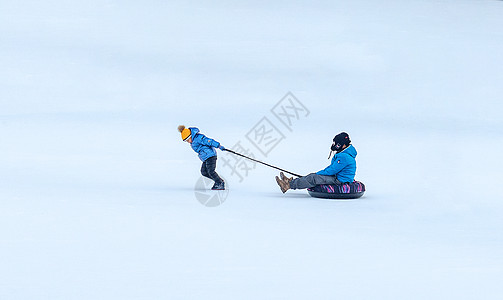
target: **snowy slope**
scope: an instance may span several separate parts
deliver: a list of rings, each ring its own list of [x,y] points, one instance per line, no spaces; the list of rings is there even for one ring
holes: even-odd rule
[[[274,1],[216,1],[210,4],[200,1],[4,1],[0,5],[0,299],[502,299],[503,237],[501,177],[503,145],[503,55],[503,1]],[[220,151],[217,170],[226,180],[230,190],[220,194],[201,190],[198,157],[178,136],[177,125],[198,126],[203,133],[238,151],[239,144],[259,159],[303,175],[326,167],[331,138],[340,131],[348,131],[359,153],[357,178],[367,185],[365,197],[352,201],[327,201],[309,197],[306,191],[290,191],[283,195],[274,181],[277,171],[258,164],[242,179],[226,164],[235,158]],[[271,122],[281,134],[276,146],[255,145],[250,138],[260,122]],[[290,99],[301,108],[286,126],[275,114]],[[200,204],[214,196],[223,203],[213,208]]]

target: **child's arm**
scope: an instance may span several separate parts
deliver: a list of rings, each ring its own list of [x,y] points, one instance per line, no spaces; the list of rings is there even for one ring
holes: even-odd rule
[[[220,143],[213,139],[206,137],[204,137],[203,142],[203,144],[212,147],[219,148],[221,150],[225,150],[225,149]]]

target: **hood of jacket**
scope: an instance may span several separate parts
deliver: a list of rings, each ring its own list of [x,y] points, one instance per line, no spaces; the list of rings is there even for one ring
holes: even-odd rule
[[[195,127],[189,127],[189,128],[191,132],[191,137],[193,141],[195,137],[195,135],[199,133],[199,129]]]
[[[343,154],[347,154],[353,157],[354,159],[357,155],[357,152],[355,148],[355,147],[352,146],[354,145],[351,145],[345,149],[344,150],[340,152],[340,154],[345,153]]]

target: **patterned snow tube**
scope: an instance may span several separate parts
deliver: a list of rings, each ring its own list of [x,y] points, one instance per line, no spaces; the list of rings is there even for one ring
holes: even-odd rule
[[[344,183],[336,185],[318,185],[314,187],[307,189],[310,196],[319,198],[340,199],[354,199],[359,198],[364,195],[365,189],[365,185],[358,181],[354,181],[351,183]]]

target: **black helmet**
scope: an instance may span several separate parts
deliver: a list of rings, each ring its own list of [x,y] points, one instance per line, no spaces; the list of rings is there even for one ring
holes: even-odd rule
[[[351,141],[348,134],[345,132],[341,132],[334,137],[332,147],[331,145],[331,150],[334,151],[338,152],[342,151],[343,146],[345,145],[349,146],[351,142]]]

